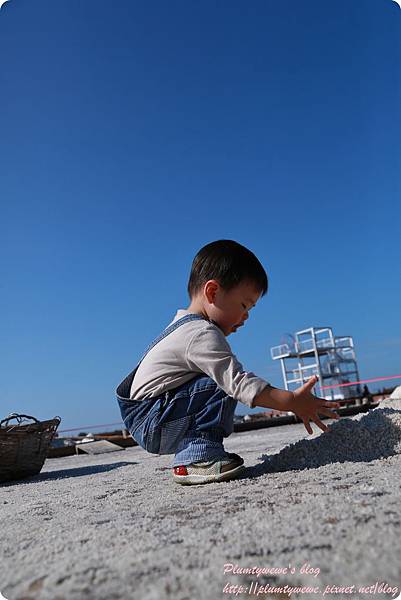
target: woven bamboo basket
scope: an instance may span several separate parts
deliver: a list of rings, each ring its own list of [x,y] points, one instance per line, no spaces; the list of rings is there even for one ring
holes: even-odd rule
[[[57,416],[50,420],[40,421],[31,416],[14,413],[12,413],[0,422],[0,482],[25,478],[39,473],[43,466],[51,442],[62,419]],[[22,419],[31,419],[35,422],[21,425]],[[18,424],[9,425],[8,422],[13,419],[17,419]]]

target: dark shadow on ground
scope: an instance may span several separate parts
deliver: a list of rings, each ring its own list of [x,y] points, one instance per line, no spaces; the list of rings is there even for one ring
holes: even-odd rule
[[[57,470],[40,473],[36,475],[21,479],[10,480],[6,482],[0,483],[0,488],[6,487],[12,485],[17,485],[35,483],[43,481],[48,481],[67,478],[84,476],[99,473],[108,472],[118,468],[132,464],[135,465],[139,463],[133,461],[123,461],[115,463],[100,465],[91,465],[78,467],[69,469]]]

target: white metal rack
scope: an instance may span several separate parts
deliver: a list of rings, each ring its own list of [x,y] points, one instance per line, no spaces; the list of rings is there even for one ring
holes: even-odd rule
[[[335,336],[331,327],[311,327],[294,333],[287,343],[271,348],[271,355],[274,360],[280,360],[285,389],[292,390],[302,385],[313,375],[317,375],[319,379],[315,389],[318,396],[330,400],[344,399],[359,396],[361,392],[359,384],[348,386],[322,389],[326,386],[359,381],[359,375],[355,353],[353,340],[351,336]]]

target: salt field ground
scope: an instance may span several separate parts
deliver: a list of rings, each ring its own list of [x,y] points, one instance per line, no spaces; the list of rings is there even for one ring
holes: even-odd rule
[[[234,434],[225,440],[226,450],[243,455],[247,467],[242,477],[234,481],[183,487],[172,481],[170,466],[173,456],[150,455],[138,446],[96,456],[82,455],[47,460],[39,476],[0,485],[1,558],[0,591],[7,600],[175,599],[266,598],[396,598],[401,592],[401,412],[398,404],[337,421],[325,420],[331,430],[323,434],[313,423],[314,435],[308,435],[303,423]]]

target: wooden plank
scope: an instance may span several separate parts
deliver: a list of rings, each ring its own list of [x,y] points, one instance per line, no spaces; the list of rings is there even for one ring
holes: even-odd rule
[[[107,440],[97,440],[99,441],[87,442],[75,445],[77,455],[78,454],[82,453],[91,454],[98,454],[112,452],[117,451],[121,451],[122,447]]]
[[[47,454],[47,458],[55,458],[67,456],[76,455],[76,444],[73,445],[57,447],[49,447]],[[115,440],[109,440],[114,442],[114,445],[119,445],[120,449],[128,447],[137,446],[137,443],[131,437],[127,438],[123,438],[122,436],[115,436]]]

